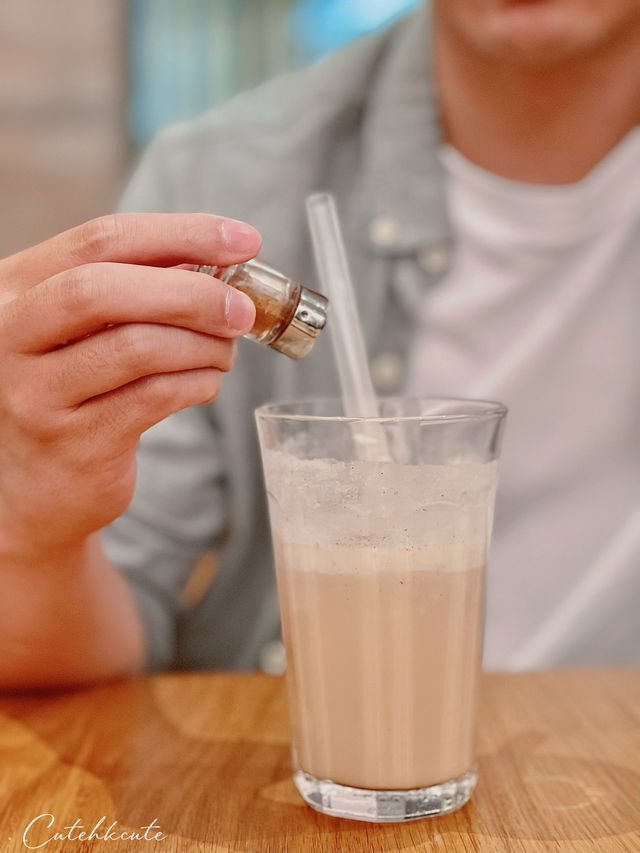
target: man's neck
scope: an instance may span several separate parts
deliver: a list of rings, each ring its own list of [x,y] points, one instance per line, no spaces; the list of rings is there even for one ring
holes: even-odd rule
[[[631,33],[596,56],[541,69],[518,66],[476,54],[443,26],[436,23],[435,69],[437,77],[441,112],[447,141],[469,159],[485,169],[508,178],[531,183],[558,184],[576,182],[592,169],[640,119],[640,33]]]

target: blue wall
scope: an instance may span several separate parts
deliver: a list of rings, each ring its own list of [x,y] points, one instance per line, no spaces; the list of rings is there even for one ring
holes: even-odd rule
[[[243,90],[251,87],[274,75],[294,68],[346,43],[356,37],[385,25],[417,4],[419,0],[130,0],[130,127],[133,138],[140,145],[145,145],[160,128],[176,121],[188,119]]]

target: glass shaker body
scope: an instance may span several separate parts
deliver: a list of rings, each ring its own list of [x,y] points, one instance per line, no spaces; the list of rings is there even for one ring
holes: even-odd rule
[[[253,328],[245,337],[277,350],[292,358],[303,358],[312,348],[318,335],[326,323],[328,302],[324,296],[311,290],[260,261],[254,260],[229,267],[199,266],[198,270],[213,276],[248,295],[256,305],[256,318]]]

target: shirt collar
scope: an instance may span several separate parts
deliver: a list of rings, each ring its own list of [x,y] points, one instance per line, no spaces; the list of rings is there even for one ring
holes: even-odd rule
[[[363,137],[362,180],[364,239],[370,250],[380,255],[395,256],[413,254],[434,246],[444,246],[451,242],[452,236],[446,209],[442,170],[438,155],[442,137],[432,70],[431,21],[431,4],[425,3],[421,9],[397,25],[373,78],[366,107]]]

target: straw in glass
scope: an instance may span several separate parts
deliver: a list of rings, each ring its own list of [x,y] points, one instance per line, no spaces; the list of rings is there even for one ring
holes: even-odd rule
[[[322,288],[329,299],[331,314],[329,326],[341,387],[344,412],[347,417],[362,418],[379,418],[379,406],[369,372],[365,345],[343,238],[334,198],[330,193],[316,193],[307,198],[307,213],[319,278]],[[381,425],[376,423],[360,423],[353,429],[354,439],[362,451],[362,458],[389,459],[389,450],[387,440]]]

